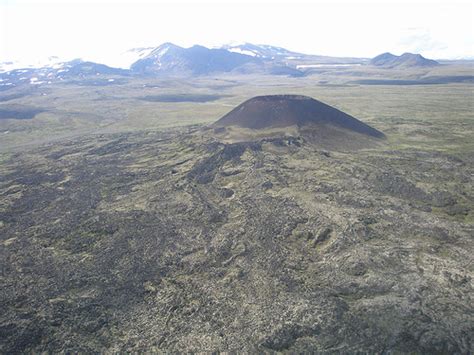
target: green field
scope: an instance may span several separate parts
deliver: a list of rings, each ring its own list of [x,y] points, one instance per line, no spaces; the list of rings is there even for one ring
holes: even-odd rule
[[[90,133],[122,132],[141,130],[153,130],[193,124],[207,124],[215,121],[232,108],[246,99],[258,95],[294,93],[311,96],[350,114],[359,119],[385,132],[390,142],[398,148],[409,147],[446,150],[455,152],[472,151],[474,83],[454,83],[431,85],[353,85],[354,79],[387,78],[409,79],[463,75],[472,71],[471,65],[460,66],[452,65],[434,69],[403,72],[392,70],[360,69],[356,72],[347,70],[331,70],[301,78],[243,75],[239,76],[203,77],[188,79],[151,79],[129,78],[122,85],[91,86],[63,83],[39,86],[32,89],[28,86],[16,88],[4,94],[9,99],[0,103],[0,109],[24,110],[33,109],[44,110],[33,119],[0,119],[0,151],[7,151],[43,143],[58,139]]]

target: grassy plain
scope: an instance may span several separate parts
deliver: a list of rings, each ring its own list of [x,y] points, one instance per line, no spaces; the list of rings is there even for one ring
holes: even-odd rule
[[[223,76],[214,78],[204,77],[192,79],[150,79],[128,78],[125,84],[98,86],[75,85],[70,83],[59,83],[37,87],[21,87],[7,93],[11,97],[26,95],[0,103],[0,108],[20,106],[45,110],[33,119],[0,119],[0,151],[14,150],[24,145],[28,146],[60,138],[92,133],[121,132],[148,129],[154,130],[186,125],[212,123],[240,102],[257,95],[294,93],[310,96],[334,106],[387,133],[390,142],[398,148],[413,147],[428,149],[439,149],[462,152],[472,150],[474,83],[451,83],[432,85],[365,85],[353,84],[354,79],[378,78],[415,79],[430,77],[447,77],[472,73],[472,65],[452,65],[432,69],[404,71],[372,69],[367,67],[348,70],[325,70],[306,77],[294,78],[275,76]]]

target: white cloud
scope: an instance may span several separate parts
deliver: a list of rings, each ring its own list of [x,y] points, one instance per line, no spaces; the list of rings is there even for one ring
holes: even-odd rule
[[[67,59],[82,57],[86,59],[112,63],[114,55],[135,47],[156,46],[167,40],[187,47],[197,43],[209,46],[221,44],[233,40],[272,44],[307,53],[343,56],[359,56],[370,57],[386,51],[400,52],[413,51],[432,57],[449,57],[472,56],[474,39],[472,6],[469,2],[457,3],[430,3],[425,1],[415,4],[408,1],[393,3],[364,3],[352,1],[337,2],[301,1],[297,2],[264,0],[231,2],[215,1],[183,1],[165,2],[144,0],[135,2],[101,0],[87,0],[80,3],[68,1],[0,1],[0,61],[13,60],[29,61],[54,55]]]
[[[416,53],[421,53],[426,56],[435,57],[439,57],[443,55],[443,52],[449,50],[449,46],[445,43],[438,40],[434,39],[429,30],[421,28],[411,28],[402,33],[401,32],[401,37],[397,44],[399,53],[401,51]]]

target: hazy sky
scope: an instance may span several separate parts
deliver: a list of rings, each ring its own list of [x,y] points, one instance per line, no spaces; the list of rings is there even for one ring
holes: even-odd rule
[[[13,60],[29,61],[53,55],[66,59],[79,57],[113,64],[114,55],[134,47],[155,46],[167,41],[186,46],[199,43],[208,46],[214,46],[232,41],[274,44],[305,53],[340,56],[356,56],[371,57],[385,51],[401,54],[406,51],[419,52],[428,57],[443,58],[474,57],[474,23],[473,6],[470,1],[459,2],[453,1],[436,2],[430,1],[363,2],[357,1],[267,1],[261,0],[232,2],[228,1],[99,1],[26,1],[0,0],[0,61]]]

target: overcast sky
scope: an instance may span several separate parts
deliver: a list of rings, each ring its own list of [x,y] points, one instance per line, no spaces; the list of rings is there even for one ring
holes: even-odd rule
[[[109,1],[104,0],[74,1],[26,1],[0,0],[0,62],[10,60],[32,61],[36,59],[54,55],[67,59],[80,57],[87,60],[101,61],[113,65],[115,55],[133,47],[156,46],[167,41],[184,46],[199,44],[214,46],[233,41],[271,44],[306,53],[339,56],[371,57],[387,51],[399,54],[407,51],[420,53],[431,58],[447,58],[474,57],[474,29],[473,6],[470,1],[459,2],[453,1],[436,2],[430,1],[365,2],[353,1],[269,1],[261,0],[232,2],[228,1]]]

